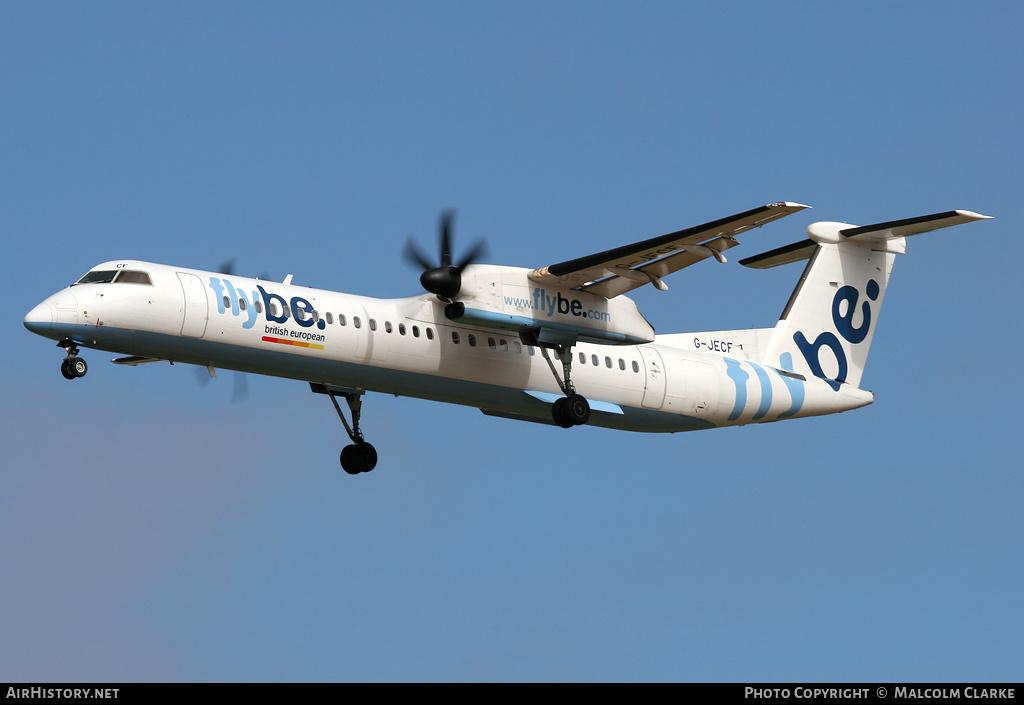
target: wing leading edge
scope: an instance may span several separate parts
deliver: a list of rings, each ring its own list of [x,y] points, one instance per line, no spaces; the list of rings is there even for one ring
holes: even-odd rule
[[[809,207],[798,203],[781,202],[770,204],[711,222],[636,243],[533,270],[529,276],[535,281],[555,287],[576,289],[611,298],[649,283],[662,290],[668,289],[661,280],[664,276],[712,256],[724,262],[723,251],[739,244],[734,238],[747,230],[795,213]]]

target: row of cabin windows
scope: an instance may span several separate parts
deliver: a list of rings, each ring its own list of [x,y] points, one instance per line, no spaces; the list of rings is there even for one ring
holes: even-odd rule
[[[488,349],[508,352],[510,348],[507,340],[487,337]],[[291,312],[288,306],[279,311],[278,303],[270,301],[270,315],[289,317]],[[308,312],[301,308],[296,308],[297,320],[306,320],[307,312],[314,321],[320,321],[319,312],[315,310]],[[478,341],[473,333],[466,334],[467,344],[471,347],[476,347]],[[394,332],[395,328],[391,321],[384,321],[384,331],[389,334]],[[523,347],[519,341],[512,341],[512,348],[516,354],[521,354]],[[346,326],[348,322],[346,314],[338,314],[337,318],[339,326]],[[404,336],[408,333],[405,323],[398,323],[397,328],[399,335]],[[454,344],[461,344],[461,337],[459,331],[452,331],[452,340]],[[599,355],[590,354],[590,365],[600,366]],[[614,366],[613,359],[609,356],[604,356],[605,367],[611,370]],[[586,353],[578,352],[579,364],[586,365],[588,361]],[[361,328],[362,322],[359,316],[352,316],[352,323],[355,328]],[[420,327],[414,324],[411,328],[412,336],[418,338],[421,334]],[[327,324],[334,325],[334,315],[328,311],[324,316]],[[378,327],[376,320],[370,317],[368,324],[371,331],[376,331]],[[434,333],[431,327],[425,327],[426,338],[433,341]],[[621,371],[626,371],[626,361],[622,358],[618,358],[618,366]],[[639,363],[635,360],[630,363],[634,373],[640,373]],[[262,303],[258,299],[253,305],[258,313],[262,313]],[[224,299],[225,308],[231,308],[231,300],[225,294]],[[240,310],[246,310],[246,303],[244,299],[239,299]],[[534,346],[527,346],[527,351],[530,356],[535,355]]]
[[[506,353],[509,349],[509,344],[504,338],[496,340],[492,337],[487,337],[487,345],[490,350],[500,350]],[[471,347],[477,347],[477,337],[469,332],[466,336],[466,343]],[[462,339],[459,331],[452,331],[451,336],[454,344],[460,344]],[[516,354],[522,353],[522,346],[519,341],[512,341],[512,348]],[[604,356],[604,364],[609,369],[613,369],[614,365],[613,359],[609,356]],[[591,354],[590,363],[594,366],[600,366],[600,360],[597,354]],[[580,364],[586,365],[588,361],[587,355],[579,351],[578,358]],[[626,361],[622,358],[618,358],[618,367],[622,372],[627,369]],[[631,364],[632,372],[640,373],[640,364],[634,360]],[[535,355],[534,346],[527,346],[528,355]]]
[[[600,361],[597,354],[590,354],[590,361],[593,366],[600,366]],[[613,369],[613,359],[609,356],[604,356],[604,365],[609,369]],[[580,351],[578,354],[579,363],[583,365],[587,364],[587,355]],[[640,373],[640,365],[636,360],[632,360],[631,366],[634,373]],[[622,371],[626,371],[626,361],[622,358],[618,358],[618,368]]]
[[[422,331],[418,325],[407,326],[403,323],[399,323],[396,328],[390,321],[384,321],[384,331],[389,334],[397,331],[399,335],[404,336],[411,332],[412,337],[419,338],[423,333],[429,341],[434,339],[434,330],[430,327],[426,327]],[[289,318],[292,314],[290,307],[280,307],[274,300],[269,303],[269,312],[271,316]],[[297,307],[295,317],[301,321],[307,320],[307,314],[315,323],[320,321],[320,313],[316,310],[308,311]],[[348,325],[348,317],[344,314],[337,314],[337,324],[343,327]],[[331,312],[325,312],[324,317],[325,322],[330,325],[334,325],[335,317]],[[353,327],[362,328],[362,319],[358,316],[353,316],[351,320]],[[377,321],[372,318],[368,318],[368,326],[371,331],[376,331],[378,327]],[[261,301],[257,300],[253,305],[258,314],[263,312],[263,306]],[[230,308],[231,304],[229,297],[224,295],[224,302],[225,308]],[[246,310],[246,300],[239,300],[239,306],[241,310]]]

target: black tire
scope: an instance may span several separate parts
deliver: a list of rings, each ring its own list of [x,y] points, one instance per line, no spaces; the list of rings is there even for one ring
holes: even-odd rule
[[[75,379],[75,375],[71,368],[69,359],[64,359],[61,364],[61,373],[66,379],[71,380]]]
[[[377,454],[375,448],[370,444],[364,441],[355,444],[346,446],[341,452],[340,459],[343,468],[349,475],[356,475],[365,472],[370,472],[375,468],[377,461]]]
[[[340,462],[345,472],[351,475],[355,475],[360,473],[353,460],[352,451],[355,447],[354,445],[348,445],[343,448],[340,455]]]
[[[375,468],[377,461],[377,453],[374,447],[368,442],[362,441],[353,446],[352,456],[355,460],[360,472],[370,472]]]
[[[567,409],[567,398],[561,396],[553,403],[552,410],[552,417],[556,424],[563,428],[570,428],[577,424],[569,416]]]

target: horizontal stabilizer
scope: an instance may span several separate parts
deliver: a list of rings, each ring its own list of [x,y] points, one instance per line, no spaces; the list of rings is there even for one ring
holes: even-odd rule
[[[956,210],[947,212],[865,226],[849,228],[839,231],[844,237],[856,241],[879,241],[919,234],[943,228],[984,219],[990,219],[991,217],[964,210]]]
[[[851,243],[875,249],[901,254],[905,251],[905,237],[984,219],[992,218],[970,211],[956,210],[946,212],[865,226],[858,226],[842,223],[825,221],[812,223],[807,230],[809,238],[801,241],[741,260],[740,264],[753,268],[764,269],[808,259],[812,256],[818,244],[832,244]]]
[[[813,240],[807,239],[781,247],[747,258],[740,260],[740,264],[752,268],[765,269],[808,259],[812,254],[817,244]]]

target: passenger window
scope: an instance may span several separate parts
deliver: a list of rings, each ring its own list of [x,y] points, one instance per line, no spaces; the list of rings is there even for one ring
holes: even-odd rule
[[[385,324],[385,332],[390,334],[393,330],[392,324],[390,321],[386,321]]]
[[[226,310],[231,308],[231,303],[230,299],[227,295],[223,295],[223,304]]]
[[[273,317],[279,317],[278,308],[279,310],[278,304],[274,301],[269,302],[268,310],[269,314]]]
[[[426,335],[428,339],[429,340],[433,340],[434,336],[434,332],[433,332],[432,328],[428,327],[426,329]]]
[[[460,336],[458,332],[456,331],[452,331],[452,340],[454,344],[459,344],[460,342]]]
[[[497,348],[495,339],[491,337],[488,337],[488,346],[490,350],[496,350]]]
[[[361,321],[359,317],[353,317],[353,324],[356,329],[361,328]]]
[[[607,368],[612,368],[612,361],[610,357],[606,355],[605,359],[605,363]]]
[[[594,353],[591,357],[592,363],[594,366],[598,366],[599,364],[598,356]]]
[[[247,307],[245,298],[239,297],[239,306],[241,311],[245,311]]]
[[[254,307],[258,314],[263,312],[262,302],[258,300],[257,299],[254,303]]]
[[[586,356],[584,353],[580,352],[578,355],[580,364],[585,364],[586,362]]]
[[[476,345],[476,338],[474,334],[468,334],[467,336],[467,340],[470,347],[475,347]]]
[[[499,342],[500,347],[503,352],[507,352],[508,350],[508,345],[506,340],[502,339]]]
[[[522,348],[521,343],[517,341],[513,341],[514,350],[517,354],[521,354],[522,350]]]
[[[527,345],[527,349],[529,356],[533,356],[535,355],[535,351],[533,346],[532,346]]]
[[[640,369],[638,362],[634,360],[633,362],[632,360],[632,368],[634,372],[635,373],[639,373]]]
[[[295,316],[296,320],[300,321],[304,321],[306,316],[306,312],[304,308],[296,305],[295,310]]]
[[[404,324],[400,323],[398,327],[399,334],[403,336],[406,335],[406,328]]]
[[[339,324],[342,326],[346,326],[347,324],[347,319],[345,315],[343,314],[339,314],[338,319]]]
[[[376,331],[377,327],[377,325],[375,319],[370,318],[372,319],[369,319],[369,327],[371,331]]]
[[[327,312],[325,315],[327,324],[333,324],[333,316],[331,312]]]
[[[412,328],[412,332],[413,336],[414,337],[418,338],[420,334],[419,327],[414,325]]]
[[[620,370],[625,371],[626,367],[624,359],[620,358],[619,358],[618,362]]]

